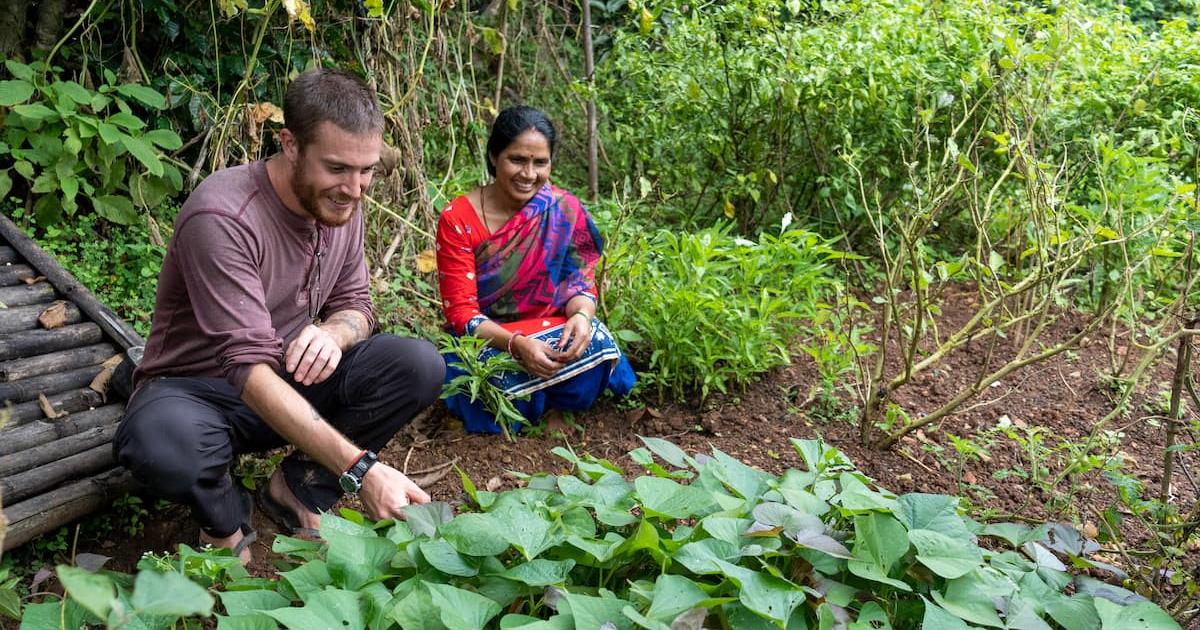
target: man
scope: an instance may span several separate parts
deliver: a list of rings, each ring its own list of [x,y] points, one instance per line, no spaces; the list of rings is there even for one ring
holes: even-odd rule
[[[319,512],[330,509],[345,491],[358,493],[369,516],[377,519],[401,517],[407,504],[428,502],[429,496],[402,473],[373,459],[403,425],[438,397],[445,367],[432,343],[370,332],[375,324],[363,251],[364,220],[360,205],[380,158],[383,118],[375,93],[351,73],[321,68],[297,76],[285,95],[282,152],[264,161],[217,171],[196,188],[180,211],[160,276],[151,334],[134,378],[136,389],[113,443],[117,459],[156,494],[191,505],[201,527],[201,542],[232,549],[245,563],[250,561],[249,498],[231,478],[228,468],[236,455],[293,444],[295,448],[259,493],[260,505],[288,533],[312,532],[319,524]]]

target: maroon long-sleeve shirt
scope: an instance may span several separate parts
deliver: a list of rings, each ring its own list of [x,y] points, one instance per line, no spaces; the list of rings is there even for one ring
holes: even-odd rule
[[[279,371],[287,344],[318,314],[323,317],[345,309],[363,312],[372,328],[375,324],[363,251],[364,221],[360,210],[346,225],[333,229],[287,210],[269,181],[264,161],[218,171],[202,181],[180,210],[159,278],[152,326],[143,360],[134,377],[137,384],[156,376],[217,376],[226,378],[240,394],[253,365],[264,364]],[[316,252],[321,252],[318,275]]]

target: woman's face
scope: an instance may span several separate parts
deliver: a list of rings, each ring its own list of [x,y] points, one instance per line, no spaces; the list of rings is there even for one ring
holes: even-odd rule
[[[498,192],[518,204],[523,205],[547,182],[551,171],[551,155],[549,143],[541,133],[534,129],[529,129],[518,136],[498,155],[492,156]]]

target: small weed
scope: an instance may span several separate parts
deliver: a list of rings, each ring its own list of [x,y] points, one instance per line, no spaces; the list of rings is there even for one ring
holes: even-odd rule
[[[252,491],[257,490],[260,485],[266,483],[282,461],[286,454],[282,451],[278,451],[265,458],[255,454],[244,454],[240,456],[233,472],[233,477],[239,480],[242,486]]]
[[[467,373],[459,375],[446,384],[441,397],[448,398],[457,394],[467,394],[472,402],[482,400],[486,408],[493,414],[507,441],[514,441],[514,428],[526,424],[525,419],[503,392],[491,383],[492,378],[505,372],[522,370],[522,366],[506,353],[500,353],[485,361],[480,359],[480,355],[487,345],[488,340],[472,336],[454,337],[444,333],[439,339],[439,351],[444,355],[455,355],[458,367]]]
[[[821,423],[830,423],[853,422],[859,415],[858,407],[848,402],[827,389],[821,389],[808,409],[808,415]]]

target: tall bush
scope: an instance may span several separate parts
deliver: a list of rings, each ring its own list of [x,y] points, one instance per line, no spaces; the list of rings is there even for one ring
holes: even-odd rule
[[[0,137],[0,200],[13,191],[13,175],[24,181],[24,191],[30,196],[34,215],[45,225],[76,214],[81,206],[114,223],[129,224],[138,218],[138,210],[156,206],[182,188],[182,176],[177,164],[162,152],[180,148],[182,141],[171,128],[155,126],[155,114],[166,107],[164,96],[143,84],[119,82],[115,74],[105,69],[102,83],[94,89],[64,78],[62,68],[48,68],[39,62],[28,65],[9,60],[4,63],[15,79],[0,82],[0,107],[8,107]]]
[[[607,281],[604,296],[610,326],[627,344],[625,348],[638,366],[643,385],[681,399],[689,391],[698,390],[702,399],[711,393],[745,385],[770,368],[790,361],[792,339],[819,315],[825,295],[837,286],[829,262],[843,255],[819,235],[783,224],[779,234],[761,233],[755,241],[733,236],[731,224],[690,233],[661,230],[640,234],[613,247],[602,275]]]

